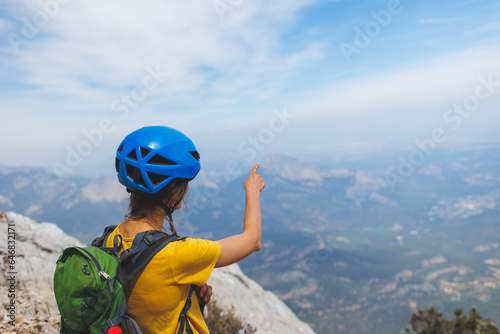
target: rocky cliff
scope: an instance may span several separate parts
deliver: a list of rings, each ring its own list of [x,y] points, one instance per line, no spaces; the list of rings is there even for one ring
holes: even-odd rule
[[[57,327],[59,323],[58,311],[52,288],[53,276],[56,261],[64,248],[76,245],[84,245],[77,240],[64,234],[54,223],[37,223],[26,217],[12,212],[0,213],[0,249],[2,272],[0,276],[0,292],[2,303],[0,311],[0,333],[57,333]]]
[[[59,318],[56,302],[53,295],[52,280],[57,258],[66,247],[78,245],[83,246],[81,242],[64,234],[54,223],[37,223],[29,218],[13,212],[0,213],[0,252],[1,260],[0,291],[2,305],[0,312],[0,333],[58,333]],[[314,333],[308,325],[300,321],[286,305],[275,295],[265,290],[254,281],[245,276],[237,264],[223,269],[216,269],[209,281],[214,290],[213,300],[225,308],[232,308],[235,314],[256,328],[258,334],[271,333]]]

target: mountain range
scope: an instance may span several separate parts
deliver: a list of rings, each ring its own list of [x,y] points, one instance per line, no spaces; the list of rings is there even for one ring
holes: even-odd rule
[[[412,152],[387,152],[347,161],[303,160],[283,155],[271,155],[261,162],[260,173],[267,184],[261,195],[263,218],[263,249],[240,263],[244,273],[275,293],[318,333],[397,333],[406,326],[412,312],[435,304],[448,316],[457,307],[469,308],[473,305],[485,316],[500,324],[500,250],[498,225],[500,216],[500,147],[495,144],[456,150],[436,150],[417,165]],[[122,221],[127,209],[127,193],[114,177],[86,178],[71,177],[61,178],[41,169],[0,166],[0,210],[12,210],[29,215],[38,220],[54,222],[70,235],[89,241],[102,230],[103,226]],[[241,232],[244,207],[243,171],[223,178],[225,170],[205,168],[191,185],[186,208],[176,214],[176,227],[181,234],[217,239]]]

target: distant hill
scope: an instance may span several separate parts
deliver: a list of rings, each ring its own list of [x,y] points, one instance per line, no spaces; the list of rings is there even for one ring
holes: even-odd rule
[[[110,178],[105,177],[93,179],[78,177],[59,177],[47,170],[36,168],[16,168],[0,165],[0,210],[12,210],[32,217],[37,220],[54,222],[67,233],[84,241],[90,243],[92,237],[100,232],[104,226],[121,221],[124,215],[126,206],[125,201],[126,191],[119,183]]]

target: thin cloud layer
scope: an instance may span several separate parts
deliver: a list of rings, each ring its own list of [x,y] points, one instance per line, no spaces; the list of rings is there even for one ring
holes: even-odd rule
[[[262,76],[281,76],[311,59],[321,57],[321,50],[314,44],[285,53],[280,48],[280,32],[292,23],[297,10],[307,3],[303,1],[276,1],[271,6],[263,1],[245,2],[222,13],[211,2],[189,1],[175,2],[153,1],[146,3],[117,0],[104,2],[82,2],[72,1],[65,5],[60,5],[47,24],[40,28],[37,35],[18,46],[19,52],[14,63],[23,73],[27,84],[56,93],[88,96],[98,90],[114,91],[137,85],[141,80],[148,66],[161,69],[169,74],[157,94],[173,95],[211,90],[233,93],[247,89],[259,91],[258,83]],[[14,15],[22,21],[41,10],[27,1],[23,14],[17,6]]]
[[[479,82],[480,78],[492,78],[498,90],[496,94],[500,94],[500,46],[491,46],[450,53],[415,63],[407,68],[394,70],[344,81],[332,85],[309,95],[306,101],[299,104],[298,109],[303,110],[308,110],[310,116],[315,115],[319,117],[350,114],[392,112],[396,111],[407,115],[416,114],[443,113],[446,107],[474,93],[475,88]]]
[[[498,24],[495,14],[500,5],[491,0],[473,4],[466,2],[450,7],[452,1],[435,3],[403,2],[390,16],[387,2],[290,0],[264,1],[229,1],[225,0],[168,2],[154,0],[144,3],[129,0],[91,1],[56,0],[30,1],[6,0],[0,4],[0,27],[4,37],[0,42],[0,94],[3,131],[0,146],[5,162],[49,165],[55,161],[63,161],[68,150],[87,140],[84,133],[99,128],[101,122],[109,120],[112,126],[81,164],[99,165],[99,160],[112,154],[114,143],[131,130],[149,124],[168,124],[182,129],[191,135],[205,138],[208,146],[233,150],[238,143],[267,125],[275,108],[288,107],[298,117],[288,128],[289,134],[281,133],[265,148],[270,152],[279,146],[281,151],[311,152],[327,146],[340,151],[354,147],[367,151],[364,143],[405,140],[409,141],[440,120],[447,109],[473,92],[480,76],[500,82]],[[499,116],[492,111],[499,103],[493,93],[474,121],[485,120],[490,128],[500,123]],[[339,45],[351,46],[348,62]],[[15,151],[9,143],[16,142]]]

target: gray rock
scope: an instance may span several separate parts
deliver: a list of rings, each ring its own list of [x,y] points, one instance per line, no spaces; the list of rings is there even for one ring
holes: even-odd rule
[[[2,298],[2,306],[0,310],[0,332],[5,333],[27,333],[38,332],[52,334],[58,333],[57,325],[59,321],[57,305],[53,292],[53,276],[56,262],[63,249],[70,246],[84,246],[79,241],[66,235],[53,223],[43,223],[39,224],[24,216],[11,212],[4,213],[0,212],[0,249],[2,272],[0,276],[0,294]],[[6,308],[12,300],[14,301],[16,321],[16,329],[9,325],[9,312]],[[15,241],[15,255],[13,264],[9,264],[9,246],[14,246],[11,241]],[[9,297],[12,293],[16,294],[14,298]]]
[[[213,287],[213,300],[224,309],[232,309],[235,315],[257,329],[257,334],[285,333],[294,334],[315,334],[310,326],[299,320],[295,314],[273,293],[265,290],[256,282],[245,275],[237,264],[226,267],[215,269],[207,283]]]

